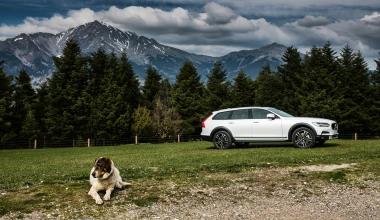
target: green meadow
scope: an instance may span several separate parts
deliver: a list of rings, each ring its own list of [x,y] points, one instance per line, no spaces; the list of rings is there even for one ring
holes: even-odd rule
[[[46,212],[54,208],[55,202],[64,201],[72,205],[95,205],[94,200],[87,195],[90,185],[88,180],[90,171],[96,158],[103,156],[110,157],[118,168],[124,180],[132,183],[133,193],[122,203],[133,203],[137,205],[146,206],[157,201],[160,196],[160,192],[156,191],[153,197],[144,197],[145,187],[151,183],[169,181],[180,182],[185,185],[197,182],[208,181],[203,177],[229,173],[242,173],[253,170],[303,166],[310,165],[356,163],[355,169],[348,171],[318,173],[308,176],[308,178],[316,178],[322,181],[335,181],[341,184],[346,184],[346,174],[360,178],[370,178],[375,181],[379,181],[380,171],[380,141],[376,140],[333,140],[320,147],[305,149],[294,148],[291,143],[275,143],[255,144],[251,143],[248,147],[225,150],[217,150],[213,148],[212,143],[200,141],[193,142],[158,144],[147,144],[116,146],[72,148],[13,150],[0,150],[1,167],[0,178],[0,217],[10,212],[18,212],[21,219],[24,213],[30,213],[36,210]],[[226,180],[224,183],[207,183],[210,184],[233,184]],[[118,205],[111,202],[106,205]]]

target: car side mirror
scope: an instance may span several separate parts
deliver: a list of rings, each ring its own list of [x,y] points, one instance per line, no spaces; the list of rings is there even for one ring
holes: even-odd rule
[[[270,119],[274,120],[276,117],[273,113],[269,113],[268,115],[267,113],[267,118]]]

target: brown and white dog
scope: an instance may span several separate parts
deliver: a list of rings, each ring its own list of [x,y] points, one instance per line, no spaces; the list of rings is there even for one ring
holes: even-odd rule
[[[109,158],[105,157],[102,157],[95,160],[95,164],[91,171],[90,176],[90,183],[92,186],[88,194],[92,196],[96,200],[96,204],[103,204],[103,200],[99,197],[98,191],[107,191],[103,199],[106,200],[110,200],[111,194],[115,187],[120,188],[124,186],[131,185],[131,183],[123,182],[118,169],[114,165],[113,161]]]

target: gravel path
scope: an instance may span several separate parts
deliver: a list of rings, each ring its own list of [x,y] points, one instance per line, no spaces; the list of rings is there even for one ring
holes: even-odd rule
[[[22,215],[26,219],[139,219],[267,219],[332,219],[336,220],[355,219],[380,219],[380,182],[371,180],[357,180],[342,184],[320,180],[307,181],[302,179],[302,174],[318,171],[329,171],[343,167],[335,166],[316,166],[293,168],[268,168],[233,174],[213,174],[207,177],[206,183],[228,180],[226,184],[214,184],[206,185],[200,182],[192,185],[185,184],[181,185],[167,181],[162,181],[152,186],[159,195],[159,200],[145,207],[138,206],[125,200],[128,194],[133,193],[133,187],[122,191],[118,191],[112,200],[103,206],[92,205],[85,202],[83,207],[71,207],[57,210],[56,214],[37,212]],[[12,213],[2,218],[11,219],[16,217],[18,213]],[[342,168],[349,168],[356,164],[348,164]],[[294,177],[295,173],[298,177]]]

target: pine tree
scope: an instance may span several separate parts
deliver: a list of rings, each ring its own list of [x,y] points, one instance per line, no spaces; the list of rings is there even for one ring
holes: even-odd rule
[[[342,49],[340,62],[340,75],[342,80],[338,86],[343,100],[339,106],[341,112],[339,120],[339,124],[341,132],[358,132],[363,130],[369,122],[368,119],[367,104],[365,103],[370,102],[367,97],[369,94],[369,78],[367,65],[360,53],[353,53],[352,49],[348,45]]]
[[[380,57],[378,60],[374,60],[376,64],[376,68],[375,71],[372,72],[371,77],[371,84],[375,86],[380,86]],[[379,54],[380,56],[380,51]]]
[[[7,141],[7,139],[5,135],[6,133],[10,132],[11,122],[9,121],[10,103],[11,87],[13,78],[11,77],[13,76],[7,76],[3,69],[2,64],[3,66],[4,61],[0,61],[0,132],[1,142],[3,142]]]
[[[12,103],[10,111],[11,115],[11,130],[17,135],[19,134],[22,128],[22,124],[25,120],[27,115],[35,101],[36,96],[35,95],[35,91],[32,87],[31,82],[31,78],[25,70],[21,70],[16,78],[14,88],[14,92],[12,95]]]
[[[323,48],[312,47],[309,53],[307,53],[304,59],[304,74],[301,87],[299,99],[300,99],[300,115],[311,117],[320,117],[333,119],[337,120],[340,114],[339,107],[341,103],[341,98],[339,90],[336,85],[337,73],[337,60],[328,42]]]
[[[99,48],[96,52],[92,53],[90,59],[89,58],[90,70],[90,79],[94,81],[94,89],[98,89],[104,84],[105,80],[106,71],[108,68],[108,64],[107,62],[108,56],[103,48]]]
[[[354,65],[352,77],[350,79],[352,99],[358,106],[358,109],[361,114],[357,119],[359,123],[356,124],[361,124],[361,127],[355,129],[359,131],[368,131],[368,127],[371,122],[371,116],[368,111],[370,109],[365,106],[370,106],[371,101],[370,98],[371,97],[370,92],[370,77],[369,72],[368,65],[365,60],[360,51],[355,54],[355,58],[353,61],[353,65]]]
[[[343,100],[339,107],[341,113],[338,118],[340,129],[341,132],[353,130],[352,129],[353,126],[350,121],[351,116],[355,118],[356,110],[356,105],[351,98],[350,89],[348,85],[345,84],[350,82],[350,76],[353,71],[353,62],[355,55],[351,47],[347,45],[342,49],[341,55],[340,53],[341,57],[339,60],[340,66],[340,77],[337,81],[337,86],[339,89],[339,91],[342,95]]]
[[[132,115],[135,109],[137,109],[140,103],[141,97],[140,89],[138,80],[134,72],[131,64],[128,59],[127,55],[124,51],[121,56],[118,60],[117,73],[117,80],[116,82],[119,92],[116,96],[115,109],[117,113],[118,117],[114,123],[114,127],[117,128],[116,133],[116,137],[128,137],[132,135],[132,123],[133,125]]]
[[[92,102],[91,109],[91,116],[89,121],[91,132],[94,138],[102,139],[117,138],[116,132],[117,128],[114,127],[114,123],[119,116],[118,110],[116,104],[116,97],[119,93],[119,89],[117,83],[117,73],[118,59],[115,53],[113,51],[107,58],[105,67],[104,75],[105,73],[104,83],[100,87],[96,102]]]
[[[284,64],[278,67],[278,74],[280,78],[281,83],[276,86],[282,90],[282,96],[280,97],[281,103],[278,104],[278,108],[287,112],[291,114],[298,115],[300,114],[300,93],[302,93],[301,88],[302,80],[304,75],[302,61],[300,54],[297,48],[292,46],[287,48],[282,58]]]
[[[35,100],[35,96],[36,94],[31,84],[31,78],[28,73],[24,70],[21,70],[18,76],[16,76],[16,92],[18,92],[20,96],[23,100],[23,103],[31,105]]]
[[[331,43],[329,40],[322,48],[322,50],[324,61],[325,68],[327,69],[329,79],[330,79],[335,82],[336,80],[340,78],[339,71],[339,65],[338,58],[336,55],[337,52],[331,48]]]
[[[219,60],[215,62],[213,67],[209,75],[207,75],[208,80],[206,86],[206,97],[205,101],[208,113],[210,112],[221,109],[231,106],[229,90],[230,90],[231,84],[229,81],[226,81],[227,77],[227,72],[224,68],[222,62]]]
[[[153,101],[155,98],[161,87],[162,76],[161,78],[161,76],[154,67],[150,66],[149,66],[146,72],[145,82],[141,89],[142,89],[144,100],[144,104],[147,108],[152,110],[153,108]]]
[[[93,53],[90,58],[90,75],[91,79],[84,95],[85,98],[89,104],[90,111],[86,130],[89,137],[100,139],[108,139],[112,137],[113,128],[111,126],[112,122],[116,120],[116,116],[112,117],[109,117],[110,112],[112,112],[116,92],[117,61],[117,55],[113,52],[109,55],[105,54],[104,50],[100,48],[97,52]],[[108,116],[110,121],[106,121]]]
[[[279,76],[276,72],[272,72],[269,64],[266,64],[259,73],[258,77],[255,79],[256,89],[256,93],[255,104],[259,106],[265,106],[279,108],[281,107],[281,102],[283,89],[282,91],[281,86],[281,81]]]
[[[44,136],[47,132],[46,121],[47,117],[46,114],[48,107],[48,95],[49,97],[48,89],[48,85],[47,81],[46,81],[42,83],[40,87],[36,89],[37,91],[36,96],[36,100],[34,104],[33,106],[32,104],[32,112],[34,112],[34,115],[35,119],[39,126],[41,132]]]
[[[232,106],[230,107],[239,107],[252,106],[256,103],[254,103],[255,95],[255,90],[253,81],[250,77],[246,75],[242,68],[234,79],[234,83],[231,90]]]
[[[108,69],[108,56],[105,51],[101,47],[94,53],[92,53],[89,59],[90,71],[89,75],[90,81],[86,90],[86,99],[89,104],[91,109],[89,121],[89,127],[90,131],[90,135],[94,135],[92,131],[97,128],[96,127],[97,122],[93,122],[93,120],[97,121],[97,115],[98,116],[100,96],[102,96],[104,93],[105,84],[107,79],[106,72]]]
[[[125,95],[125,100],[131,107],[132,112],[138,107],[140,103],[138,102],[141,100],[141,96],[138,79],[133,70],[132,65],[129,61],[126,53],[124,51],[119,59],[118,72],[118,76],[119,80],[117,81],[120,88],[122,88],[122,91]]]
[[[52,77],[49,81],[49,104],[47,116],[47,125],[49,130],[49,134],[56,139],[76,139],[82,136],[83,129],[86,127],[88,111],[90,109],[83,96],[83,94],[87,87],[89,81],[88,58],[82,57],[80,48],[77,41],[70,39],[66,42],[62,57],[53,57],[54,62],[58,71],[53,72]]]
[[[204,114],[204,108],[202,99],[204,91],[204,87],[200,80],[200,76],[197,71],[194,65],[190,61],[186,61],[182,66],[179,73],[176,77],[176,81],[172,89],[172,97],[173,105],[183,120],[183,133],[187,134],[195,132],[200,134],[200,124]]]
[[[97,71],[102,72],[104,76],[98,90],[98,93],[91,93],[91,115],[89,123],[90,125],[88,129],[91,130],[90,134],[94,135],[95,138],[105,139],[106,138],[124,138],[132,136],[133,112],[139,107],[141,96],[138,80],[136,76],[125,52],[118,58],[113,51],[109,56],[106,57],[105,65],[103,65],[104,70],[99,67]],[[95,69],[93,69],[93,75],[96,74]],[[92,86],[93,81],[89,84]]]
[[[25,140],[27,140],[29,143],[29,147],[32,147],[32,144],[34,140],[38,140],[37,139],[41,134],[39,127],[39,125],[34,116],[31,110],[29,110],[22,124],[22,128],[20,132],[20,139]]]
[[[370,96],[371,102],[369,105],[368,113],[370,117],[369,130],[373,132],[379,132],[380,130],[380,57],[378,60],[374,60],[376,64],[376,68],[371,74]]]

